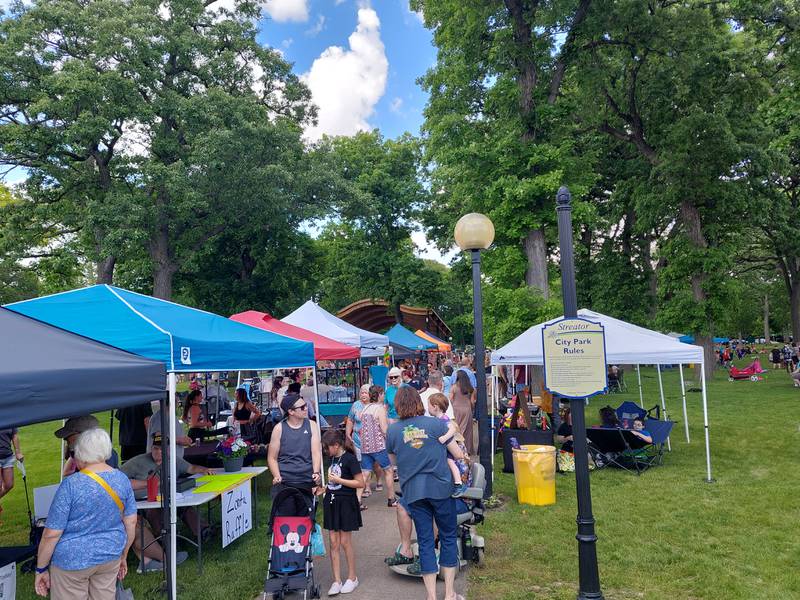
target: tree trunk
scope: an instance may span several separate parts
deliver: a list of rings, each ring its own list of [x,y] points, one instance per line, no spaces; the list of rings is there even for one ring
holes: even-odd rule
[[[529,231],[524,240],[524,247],[528,263],[525,276],[526,285],[540,290],[543,298],[548,300],[549,296],[547,254],[547,247],[544,227]]]
[[[792,335],[793,341],[798,342],[800,339],[800,283],[798,283],[796,279],[792,279],[792,286],[790,298],[791,304],[791,317]]]
[[[765,343],[769,344],[770,340],[769,313],[770,315],[769,306],[769,302],[768,295],[764,294],[764,314],[763,319],[764,335]]]
[[[172,292],[173,277],[178,269],[174,259],[174,253],[170,243],[170,236],[169,225],[165,213],[167,202],[163,193],[159,192],[157,199],[157,205],[159,209],[159,221],[157,229],[150,243],[150,251],[153,262],[153,296],[170,301]]]
[[[116,261],[116,257],[112,255],[97,261],[96,266],[96,284],[113,284],[113,275]]]
[[[696,206],[691,201],[687,200],[681,203],[680,210],[681,219],[687,236],[690,242],[696,249],[704,250],[709,246],[703,232],[700,214]],[[705,372],[707,377],[712,376],[716,366],[713,344],[713,326],[708,318],[706,328],[708,333],[704,334],[696,331],[694,332],[696,343],[704,348]],[[703,271],[690,274],[691,289],[694,301],[704,309],[707,299],[704,283],[706,279],[706,275]]]

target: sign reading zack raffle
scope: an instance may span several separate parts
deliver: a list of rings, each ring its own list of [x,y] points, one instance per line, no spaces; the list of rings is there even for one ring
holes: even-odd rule
[[[604,330],[601,324],[578,318],[565,318],[543,327],[544,386],[550,392],[568,398],[584,398],[607,391],[607,375]]]

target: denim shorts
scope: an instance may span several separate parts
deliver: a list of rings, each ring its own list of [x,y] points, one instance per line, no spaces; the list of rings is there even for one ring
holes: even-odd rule
[[[15,464],[16,457],[13,453],[11,456],[4,458],[0,458],[0,468],[13,468]]]
[[[391,464],[388,453],[385,449],[375,453],[364,453],[362,450],[361,457],[361,467],[363,471],[371,471],[376,462],[384,469],[388,468]]]

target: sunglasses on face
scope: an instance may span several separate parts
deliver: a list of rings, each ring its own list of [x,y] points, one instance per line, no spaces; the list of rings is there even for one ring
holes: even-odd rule
[[[399,379],[399,376],[390,376],[389,379],[391,380],[395,379]]]
[[[296,406],[292,407],[293,410],[297,410],[302,411],[307,409],[307,404],[302,404],[304,405]]]

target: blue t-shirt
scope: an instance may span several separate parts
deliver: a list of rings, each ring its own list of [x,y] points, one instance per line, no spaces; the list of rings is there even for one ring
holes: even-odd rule
[[[385,401],[388,406],[387,418],[392,419],[399,419],[396,411],[394,402],[396,394],[399,388],[392,385],[388,385],[385,392]],[[407,384],[402,383],[401,387]]]
[[[126,545],[127,537],[118,506],[104,488],[90,477],[79,472],[62,480],[55,494],[46,523],[47,528],[63,531],[52,556],[52,564],[64,570],[79,570],[119,559]],[[117,470],[97,473],[117,494],[123,503],[125,516],[136,515],[136,505],[130,481],[126,475]]]
[[[360,416],[361,411],[364,409],[364,403],[357,399],[351,406],[348,417],[353,424],[353,442],[356,448],[361,449],[360,436],[360,431],[362,424]]]
[[[402,420],[389,426],[387,434],[387,451],[396,455],[398,472],[404,500],[409,503],[422,499],[445,499],[453,493],[453,478],[447,462],[447,449],[437,440],[448,431],[446,423],[434,417],[421,416]]]

